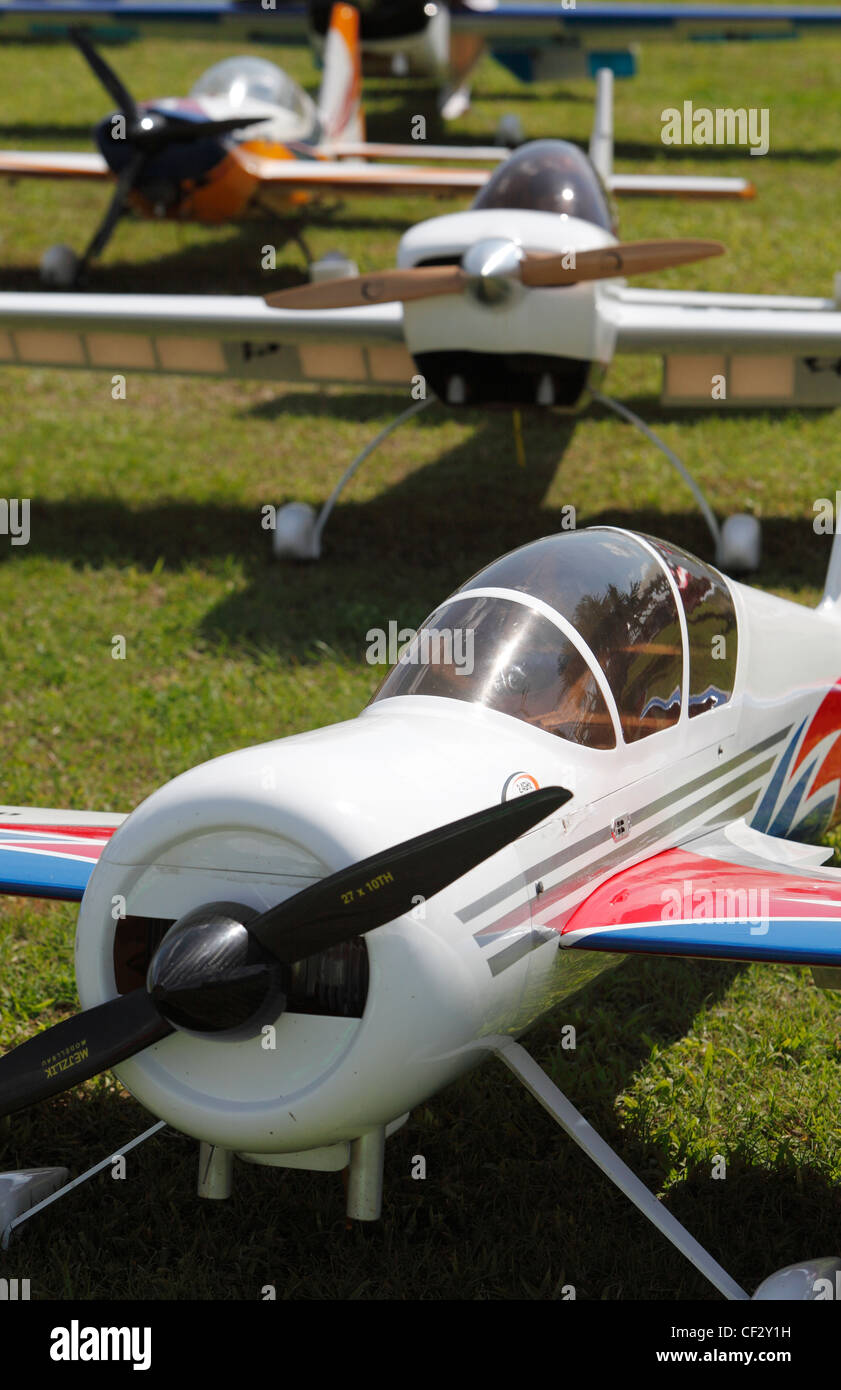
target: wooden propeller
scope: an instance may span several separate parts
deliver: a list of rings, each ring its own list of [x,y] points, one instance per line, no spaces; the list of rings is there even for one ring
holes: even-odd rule
[[[520,282],[529,287],[550,287],[659,270],[722,254],[726,248],[718,242],[687,239],[674,239],[621,243],[576,253],[531,252],[526,254],[519,265]],[[407,301],[461,292],[472,279],[459,265],[396,269],[310,284],[266,295],[266,302],[272,308],[310,310],[361,307],[395,301]]]

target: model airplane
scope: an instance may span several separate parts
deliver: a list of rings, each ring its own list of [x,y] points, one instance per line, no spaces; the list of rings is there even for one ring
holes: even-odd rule
[[[803,5],[595,3],[504,4],[489,0],[448,4],[423,0],[360,0],[363,52],[367,66],[380,71],[432,78],[443,83],[440,105],[446,119],[462,114],[469,103],[469,78],[479,59],[487,51],[522,81],[560,81],[595,75],[598,68],[609,67],[619,76],[630,76],[636,69],[635,40],[687,40],[778,39],[838,30],[841,12],[838,6]],[[168,4],[129,0],[10,0],[0,4],[0,39],[67,31],[68,21],[86,24],[104,38],[141,32],[159,36],[224,37],[239,42],[312,40],[320,48],[329,23],[330,0],[309,0],[308,4],[262,3],[256,0],[173,0]]]
[[[678,468],[705,514],[720,565],[727,570],[755,568],[759,557],[759,526],[754,518],[729,518],[720,529],[710,507],[675,456],[625,406],[598,392],[602,378],[615,353],[656,353],[665,356],[664,396],[668,403],[712,408],[841,404],[841,314],[834,300],[628,288],[621,277],[714,254],[723,248],[710,242],[619,243],[606,190],[713,193],[715,181],[613,174],[612,73],[600,73],[589,156],[563,140],[524,145],[495,170],[469,211],[427,220],[407,230],[398,247],[397,270],[309,285],[262,300],[251,297],[0,294],[0,362],[244,376],[283,381],[345,382],[415,397],[398,422],[436,395],[452,407],[552,408],[575,413],[594,399],[640,426]],[[274,540],[277,554],[315,559],[332,505],[371,446],[349,467],[319,516],[296,502],[278,512]]]
[[[204,72],[188,97],[139,104],[81,30],[70,29],[78,49],[119,109],[101,120],[94,133],[99,153],[0,150],[0,178],[117,182],[113,196],[92,239],[81,258],[65,245],[50,247],[41,261],[42,279],[64,287],[78,282],[92,260],[103,252],[123,215],[131,210],[143,216],[215,224],[259,216],[286,220],[288,236],[301,244],[299,221],[308,204],[325,195],[424,192],[434,195],[468,196],[483,188],[490,174],[485,169],[415,168],[375,162],[383,159],[452,161],[501,160],[508,152],[498,147],[433,146],[422,141],[401,145],[366,142],[361,107],[358,10],[347,4],[333,5],[318,105],[273,62],[247,57],[227,59]],[[753,187],[743,179],[643,176],[624,178],[610,173],[611,190],[620,193],[671,193],[679,196],[752,197]]]
[[[82,1012],[40,1033],[0,1059],[0,1116],[49,1098],[109,1068],[155,1116],[201,1142],[201,1192],[228,1195],[235,1154],[257,1163],[324,1169],[349,1168],[348,1213],[361,1220],[379,1216],[386,1136],[440,1088],[491,1056],[499,1057],[624,1192],[727,1298],[748,1297],[627,1169],[515,1040],[544,1013],[630,953],[810,965],[820,986],[836,988],[841,956],[841,870],[823,867],[832,851],[808,845],[841,818],[841,531],[835,535],[823,598],[816,612],[728,580],[681,549],[616,528],[602,527],[539,539],[488,565],[434,610],[358,719],[217,758],[154,792],[128,819],[22,808],[0,810],[0,892],[80,901],[75,966]],[[815,1298],[815,1262],[765,1281],[760,1296]],[[6,1239],[28,1206],[25,1180],[5,1205]]]
[[[42,260],[42,277],[50,284],[69,285],[78,281],[92,260],[104,250],[123,215],[130,210],[147,217],[216,224],[256,217],[286,219],[289,237],[301,241],[297,223],[306,207],[325,195],[429,193],[435,195],[469,195],[484,184],[487,172],[351,162],[345,156],[465,159],[505,154],[497,149],[469,151],[426,146],[366,145],[361,107],[357,9],[344,3],[332,6],[321,91],[317,104],[273,62],[249,57],[231,58],[213,66],[196,82],[189,96],[138,103],[81,29],[69,31],[91,69],[118,107],[100,121],[95,132],[98,154],[0,150],[0,177],[117,182],[113,195],[100,224],[81,258],[66,246],[51,247]]]

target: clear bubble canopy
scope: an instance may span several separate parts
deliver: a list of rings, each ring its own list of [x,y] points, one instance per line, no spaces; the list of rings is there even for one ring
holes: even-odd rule
[[[430,695],[481,704],[567,740],[601,750],[636,741],[674,726],[685,712],[691,718],[725,705],[732,693],[737,659],[737,631],[733,600],[720,574],[681,550],[607,527],[544,537],[513,552],[480,571],[432,614],[375,694],[374,701],[401,695]],[[684,631],[689,649],[689,688],[684,702]],[[716,660],[716,636],[725,638]]]
[[[223,99],[233,112],[270,105],[292,112],[297,115],[310,117],[314,116],[314,106],[311,100],[292,78],[278,66],[266,59],[244,56],[239,56],[221,61],[210,68],[198,79],[191,91],[191,96]]]

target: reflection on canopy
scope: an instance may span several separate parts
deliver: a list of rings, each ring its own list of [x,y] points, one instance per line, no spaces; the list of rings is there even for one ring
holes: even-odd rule
[[[616,742],[613,723],[593,672],[569,638],[552,621],[516,600],[479,596],[450,600],[429,619],[374,695],[374,701],[401,695],[431,695],[477,703],[519,719],[565,739],[595,748],[613,748]],[[469,663],[455,661],[457,650],[469,653]],[[440,640],[445,633],[451,640]]]
[[[309,120],[314,116],[314,108],[310,99],[287,73],[269,60],[244,56],[238,56],[219,62],[207,70],[193,86],[190,96],[222,99],[235,111],[265,104],[272,105]]]
[[[546,537],[509,554],[474,576],[463,588],[496,587],[518,590],[538,597],[562,614],[576,628],[602,669],[618,706],[624,739],[630,743],[677,722],[680,714],[682,681],[682,645],[677,608],[664,569],[648,551],[631,537],[615,531],[593,531]]]
[[[681,715],[683,687],[683,646],[680,614],[666,566],[671,572],[684,609],[690,643],[688,711],[690,718],[716,708],[731,698],[736,670],[737,634],[733,601],[720,575],[676,548],[652,541],[656,554],[632,535],[606,528],[545,537],[506,555],[478,573],[431,616],[374,696],[375,700],[410,694],[434,695],[476,703],[506,713],[560,737],[593,748],[605,749],[616,746],[615,726],[599,683],[598,670],[616,703],[623,739],[629,744],[676,725]],[[592,665],[558,624],[529,604],[530,597],[539,600],[573,627],[591,654]],[[469,666],[455,657],[456,651],[471,653]],[[509,591],[491,595],[481,590]]]
[[[510,208],[543,211],[582,219],[612,232],[615,228],[607,194],[591,162],[577,146],[561,140],[539,140],[522,146],[508,157],[495,171],[474,200],[473,208]]]

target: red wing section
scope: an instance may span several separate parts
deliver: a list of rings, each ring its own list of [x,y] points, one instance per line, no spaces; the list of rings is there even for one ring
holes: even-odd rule
[[[686,848],[670,850],[620,872],[597,889],[578,906],[561,930],[561,946],[575,949],[732,959],[841,967],[841,871],[819,867],[821,852],[779,841],[779,860],[769,858],[770,837],[746,831],[748,848],[727,842],[723,836],[713,843],[697,842]]]

